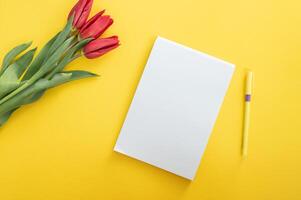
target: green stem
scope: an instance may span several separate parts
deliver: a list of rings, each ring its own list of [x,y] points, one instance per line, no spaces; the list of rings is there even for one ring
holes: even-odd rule
[[[65,53],[66,49],[70,46],[70,42],[73,40],[74,36],[70,36],[72,37],[66,39],[63,43],[52,55],[47,61],[47,62],[41,66],[39,71],[35,74],[26,82],[18,88],[0,100],[0,106],[5,102],[16,95],[24,90],[34,83],[40,78],[46,74],[50,71],[51,71],[52,66],[55,65],[56,61],[57,63],[59,59],[55,59],[58,58],[60,58]]]
[[[0,100],[0,106],[1,108],[1,104],[2,104],[8,100],[24,90],[30,86],[37,80],[39,79],[39,77],[40,73],[38,73],[40,72],[36,73],[33,77],[18,88],[12,92],[11,93]]]
[[[29,89],[22,92],[20,96],[19,94],[16,98],[9,99],[8,101],[4,102],[4,104],[0,106],[0,115],[2,115],[13,109],[17,108],[18,106],[17,107],[17,102],[21,101],[23,99],[29,95],[34,92],[34,87],[33,87],[29,88]]]

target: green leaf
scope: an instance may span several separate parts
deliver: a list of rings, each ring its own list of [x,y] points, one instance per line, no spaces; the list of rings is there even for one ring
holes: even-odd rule
[[[0,100],[0,105],[24,90],[29,87],[33,84],[39,79],[49,72],[49,71],[53,70],[54,66],[55,68],[58,61],[59,61],[63,54],[70,46],[74,37],[74,36],[66,40],[54,53],[47,61],[39,70],[39,71],[34,74],[31,78],[15,90]]]
[[[2,115],[13,109],[20,107],[22,105],[26,104],[31,103],[37,100],[42,96],[44,91],[46,90],[71,81],[90,77],[94,77],[98,75],[85,71],[80,71],[74,70],[76,71],[68,71],[56,74],[54,76],[51,80],[43,79],[38,80],[37,82],[19,93],[15,96],[6,101],[1,105],[0,106],[0,115]]]
[[[67,71],[55,74],[53,78],[51,80],[43,79],[42,79],[36,83],[36,87],[40,89],[38,90],[48,89],[68,82],[80,79],[97,76],[99,76],[95,74],[90,72],[77,70],[73,70],[75,71]]]
[[[23,105],[32,103],[38,100],[44,94],[47,89],[52,88],[65,83],[72,81],[90,77],[99,76],[95,74],[90,72],[84,71],[79,71],[73,70],[75,71],[68,71],[61,73],[56,74],[51,80],[48,80],[42,79],[42,81],[36,83],[35,88],[36,91],[38,91],[34,93],[28,97],[23,101]]]
[[[74,46],[70,49],[69,49],[64,57],[59,63],[46,77],[46,79],[49,79],[53,77],[53,75],[57,73],[62,71],[66,65],[72,61],[73,61],[74,55],[74,54],[82,48],[93,39],[89,38],[88,39],[82,40],[79,42]]]
[[[28,68],[28,69],[25,74],[22,80],[27,80],[31,78],[39,69],[43,63],[46,59],[49,52],[50,48],[54,42],[57,38],[59,34],[58,32],[50,41],[47,42],[47,43],[42,49],[40,52]]]
[[[2,66],[0,71],[0,75],[5,71],[7,67],[11,64],[16,57],[17,56],[28,48],[32,43],[33,42],[28,42],[30,43],[25,43],[17,46],[7,53],[3,60]]]
[[[0,127],[4,125],[8,120],[14,111],[15,111],[19,108],[16,108],[12,110],[7,112],[7,113],[4,114],[0,116]]]
[[[12,110],[21,106],[23,101],[28,97],[35,92],[35,90],[34,85],[31,85],[31,86],[22,91],[12,98],[8,100],[1,105],[0,106],[0,116]]]
[[[33,79],[39,78],[43,76],[57,66],[58,61],[62,58],[63,53],[69,48],[74,38],[74,36],[68,39],[59,47],[47,61],[33,77],[35,78]]]
[[[72,81],[81,79],[86,78],[100,76],[98,75],[87,71],[77,70],[72,70],[70,71],[65,71],[61,73],[56,74],[50,82],[55,81],[57,79],[59,79],[59,77],[68,75],[69,76],[68,79],[65,79],[58,84],[51,84],[51,87],[54,87],[58,85]]]
[[[36,49],[32,49],[26,53],[18,59],[6,69],[0,78],[0,98],[1,98],[10,92],[18,87],[20,83],[20,81],[19,79],[25,70],[32,60]]]
[[[80,41],[70,49],[71,50],[67,52],[70,53],[72,55],[81,49],[85,46],[91,41],[93,40],[92,38],[88,38]]]
[[[10,68],[12,67],[15,68],[15,72],[20,79],[21,76],[27,68],[31,62],[33,58],[36,51],[36,49],[36,48],[29,51],[22,56],[17,60],[15,61],[17,62],[13,63],[11,67],[8,67]]]
[[[46,90],[42,90],[42,91],[37,92],[30,95],[22,101],[22,105],[29,104],[30,104],[40,99],[44,94]]]
[[[58,36],[54,42],[49,50],[48,55],[49,56],[50,56],[54,53],[57,48],[61,46],[66,39],[67,39],[70,34],[72,29],[73,17],[71,17],[68,21],[65,27],[62,32],[60,32]]]

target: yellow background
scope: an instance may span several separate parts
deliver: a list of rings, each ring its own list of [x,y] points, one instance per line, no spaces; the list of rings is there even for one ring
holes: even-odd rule
[[[0,129],[0,200],[71,200],[156,199],[241,200],[268,199],[279,200],[283,199],[296,200],[301,198],[301,113],[301,2],[297,0],[189,0],[182,1],[168,0],[95,0],[93,13],[104,8],[115,18],[115,24],[105,35],[119,34],[123,46],[98,60],[89,60],[82,58],[70,65],[68,69],[84,69],[99,73],[102,77],[74,82],[49,91],[39,102],[25,107],[16,112],[6,125]],[[146,164],[113,152],[113,148],[152,45],[157,34],[224,59],[237,65],[235,73],[195,180],[191,182]],[[41,47],[49,38],[64,26],[66,17],[76,0],[0,0],[0,60],[11,47],[23,42],[33,40],[35,46]],[[252,69],[255,73],[255,85],[251,120],[249,158],[241,161],[240,153],[243,107],[243,81],[246,68]]]

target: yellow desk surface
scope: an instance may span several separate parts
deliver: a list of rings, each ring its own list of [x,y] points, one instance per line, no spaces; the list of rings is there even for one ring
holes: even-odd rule
[[[123,46],[98,60],[88,60],[83,58],[74,62],[68,69],[87,69],[100,74],[101,78],[82,80],[51,90],[38,102],[20,109],[0,131],[0,200],[118,200],[123,199],[136,200],[147,199],[178,200],[255,200],[296,200],[301,198],[301,116],[301,2],[297,0],[187,0],[183,1],[167,0],[95,0],[93,13],[103,8],[115,18],[115,24],[105,35],[119,34]],[[132,97],[153,43],[157,34],[237,64],[236,70],[195,180],[191,182],[159,169],[116,153],[112,151]],[[65,25],[65,18],[75,1],[49,0],[0,0],[0,60],[13,45],[32,40],[39,47]],[[249,152],[248,160],[241,160],[240,152],[243,114],[243,81],[246,68],[252,69],[255,73],[254,96],[252,106]]]

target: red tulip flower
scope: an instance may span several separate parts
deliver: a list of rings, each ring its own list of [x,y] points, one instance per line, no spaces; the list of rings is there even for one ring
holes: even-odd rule
[[[91,59],[99,57],[112,50],[118,47],[119,45],[119,40],[117,36],[111,36],[113,37],[105,38],[101,38],[94,40],[86,45],[83,50],[84,54],[87,58]]]
[[[86,22],[90,13],[92,7],[93,1],[94,0],[79,0],[77,4],[73,7],[69,14],[68,19],[73,15],[74,15],[73,23],[73,27],[80,29]]]
[[[97,58],[118,47],[119,43],[118,37],[114,36],[106,38],[98,38],[113,24],[113,19],[109,16],[103,16],[104,11],[100,12],[88,20],[93,2],[93,0],[76,0],[78,1],[69,14],[67,23],[62,30],[57,33],[53,38],[49,40],[37,57],[34,56],[36,49],[27,50],[32,43],[25,43],[17,46],[8,52],[4,57],[2,65],[0,68],[0,127],[4,124],[15,111],[24,105],[32,103],[39,99],[44,93],[48,89],[55,87],[68,82],[84,78],[94,77],[98,75],[88,71],[80,70],[64,70],[65,66],[84,54],[84,56],[90,59]]]
[[[80,33],[80,37],[83,39],[87,38],[91,38],[95,39],[102,35],[113,23],[113,19],[109,16],[102,16],[102,15],[104,12],[104,10],[97,14],[85,23],[85,25],[81,28]]]

